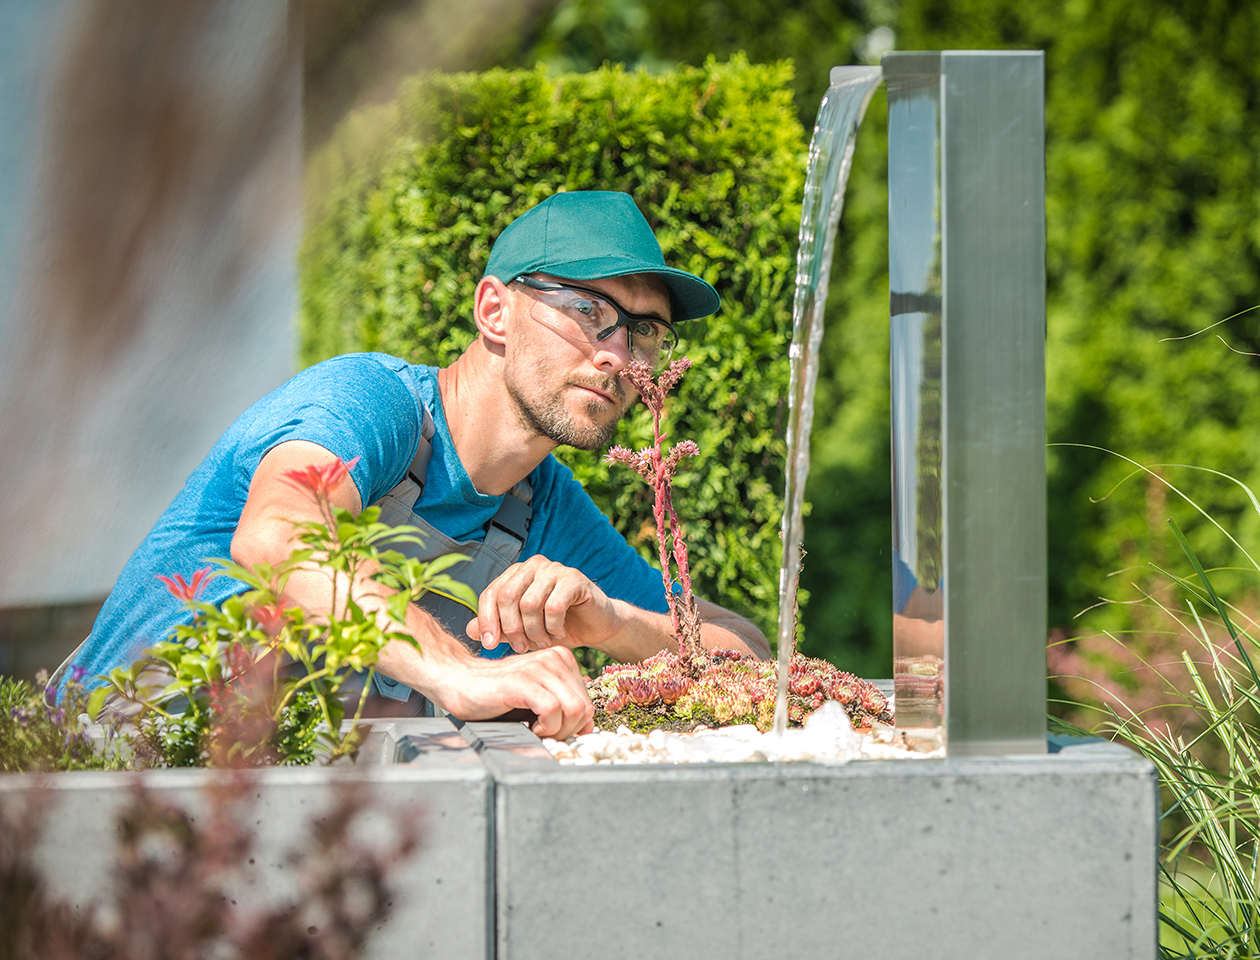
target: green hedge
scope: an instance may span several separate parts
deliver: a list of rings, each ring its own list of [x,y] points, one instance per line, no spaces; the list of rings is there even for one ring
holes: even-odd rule
[[[631,193],[661,241],[667,262],[703,276],[721,292],[724,307],[716,317],[684,325],[682,350],[695,362],[673,406],[673,437],[695,439],[702,451],[677,480],[678,502],[687,524],[699,594],[751,617],[770,636],[775,626],[791,303],[806,143],[792,104],[790,64],[753,65],[739,57],[654,75],[607,68],[584,74],[549,74],[545,70],[426,76],[411,80],[396,104],[348,119],[332,142],[311,160],[312,208],[302,255],[302,361],[308,364],[345,351],[382,350],[418,363],[447,364],[472,340],[471,298],[494,240],[511,220],[547,196],[569,189],[610,189]],[[558,452],[629,541],[651,558],[653,533],[649,488],[627,470],[602,466],[596,454],[565,450]],[[647,443],[651,427],[643,408],[621,425],[615,442],[637,447]]]

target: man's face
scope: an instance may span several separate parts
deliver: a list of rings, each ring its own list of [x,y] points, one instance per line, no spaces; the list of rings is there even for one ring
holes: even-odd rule
[[[631,359],[624,329],[600,343],[588,343],[565,337],[552,326],[537,318],[536,312],[551,309],[517,285],[509,288],[515,320],[505,356],[505,384],[523,426],[559,444],[590,450],[601,448],[609,442],[619,421],[637,396],[632,386],[618,375]],[[566,281],[562,278],[538,275],[542,278],[570,282],[608,296],[631,313],[669,319],[670,301],[664,284],[655,276],[645,274],[606,279]]]

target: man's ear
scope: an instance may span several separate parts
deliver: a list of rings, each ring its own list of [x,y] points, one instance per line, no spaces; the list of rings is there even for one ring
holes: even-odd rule
[[[507,337],[507,312],[510,306],[510,293],[504,283],[496,277],[488,276],[482,278],[477,284],[474,300],[474,319],[479,333],[491,343],[503,346]]]

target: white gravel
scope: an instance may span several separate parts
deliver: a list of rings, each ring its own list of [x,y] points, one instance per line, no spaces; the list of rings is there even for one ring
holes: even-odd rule
[[[544,738],[543,743],[560,763],[578,765],[625,763],[778,762],[805,761],[836,765],[859,759],[921,759],[945,756],[943,748],[936,736],[916,737],[913,744],[897,734],[893,727],[879,725],[868,734],[856,732],[842,706],[829,700],[810,717],[803,729],[789,729],[781,739],[772,732],[763,734],[750,724],[725,727],[714,730],[704,728],[685,734],[656,730],[646,735],[635,733],[621,725],[616,732],[598,731],[562,742]]]

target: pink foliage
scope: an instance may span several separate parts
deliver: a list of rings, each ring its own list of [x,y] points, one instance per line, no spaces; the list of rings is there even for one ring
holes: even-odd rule
[[[313,464],[301,469],[285,471],[282,476],[282,482],[297,489],[311,493],[318,500],[328,500],[332,492],[348,475],[360,458],[356,457],[347,463],[339,458],[327,463],[319,465]]]
[[[618,664],[607,667],[599,677],[588,680],[588,689],[598,711],[613,715],[629,706],[650,707],[663,722],[708,713],[718,723],[754,723],[764,731],[772,727],[776,695],[776,665],[738,651],[708,651],[689,663],[665,650],[638,664]],[[790,720],[799,724],[829,699],[839,702],[848,712],[855,726],[866,727],[874,723],[891,723],[893,718],[887,701],[874,685],[823,661],[795,654],[790,662]]]
[[[274,638],[279,635],[288,621],[288,615],[279,603],[272,604],[260,604],[250,608],[249,615],[263,630],[268,636]]]
[[[331,494],[347,477],[360,458],[356,457],[347,462],[337,458],[330,462],[322,464],[311,464],[304,468],[285,471],[281,477],[282,482],[296,489],[310,494],[320,507],[324,522],[329,530],[335,530],[336,524],[332,509]]]
[[[398,895],[392,879],[420,842],[420,826],[414,815],[389,817],[394,842],[375,849],[359,840],[359,821],[380,820],[369,808],[367,792],[346,780],[334,793],[334,805],[312,824],[288,856],[291,892],[280,898],[236,897],[242,876],[249,876],[256,859],[260,862],[250,797],[256,792],[250,779],[239,776],[207,788],[205,808],[191,812],[137,784],[111,835],[115,851],[114,877],[104,902],[75,905],[54,895],[42,879],[35,846],[48,808],[32,801],[20,809],[12,802],[0,803],[0,917],[6,922],[2,956],[51,960],[232,957],[241,960],[274,960],[281,957],[345,960],[361,957],[370,935],[382,925]]]
[[[1060,687],[1069,702],[1061,709],[1064,718],[1088,730],[1113,711],[1122,720],[1140,719],[1153,733],[1190,738],[1204,729],[1200,714],[1185,700],[1193,685],[1182,656],[1188,657],[1206,681],[1216,675],[1215,660],[1235,671],[1237,653],[1223,624],[1203,618],[1204,639],[1192,615],[1148,599],[1139,606],[1138,628],[1123,634],[1095,634],[1071,638],[1060,630],[1052,632],[1047,650],[1048,674]]]
[[[210,579],[214,572],[212,567],[207,566],[195,572],[192,577],[191,581],[185,581],[183,577],[177,574],[170,577],[159,574],[155,576],[163,583],[174,597],[186,603],[193,603],[204,584]]]

